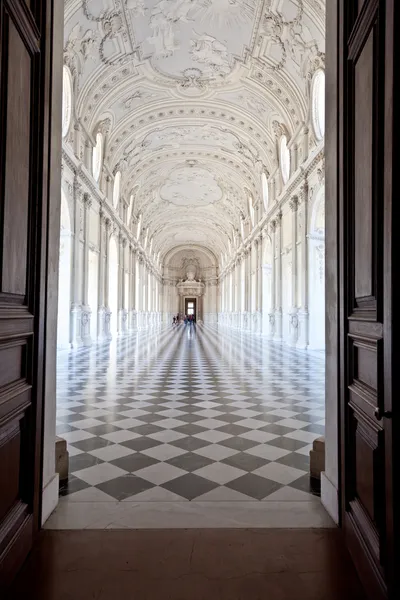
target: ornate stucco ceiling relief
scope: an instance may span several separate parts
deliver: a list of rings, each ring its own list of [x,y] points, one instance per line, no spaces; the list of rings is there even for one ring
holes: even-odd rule
[[[93,141],[100,122],[107,118],[110,126],[104,141],[104,163],[109,173],[121,172],[121,199],[128,207],[127,216],[134,235],[140,230],[142,242],[146,235],[153,252],[165,259],[174,248],[205,248],[215,257],[231,253],[250,227],[251,219],[248,195],[252,196],[254,208],[262,205],[261,174],[268,178],[276,169],[278,162],[276,123],[280,124],[289,142],[309,119],[310,76],[324,65],[324,34],[325,0],[65,0],[64,61],[71,71],[74,92],[73,111],[75,119],[80,121],[88,146]],[[65,143],[74,143],[72,129]]]

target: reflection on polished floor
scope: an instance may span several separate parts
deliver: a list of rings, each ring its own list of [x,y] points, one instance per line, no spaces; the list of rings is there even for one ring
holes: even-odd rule
[[[70,457],[70,481],[62,490],[60,506],[48,523],[49,528],[140,526],[172,526],[269,526],[265,511],[270,512],[270,526],[325,526],[330,524],[317,498],[311,492],[308,473],[310,448],[313,440],[324,433],[324,357],[293,350],[254,336],[203,326],[181,326],[150,333],[142,332],[94,348],[59,354],[57,433],[67,440]],[[127,517],[128,504],[134,514]]]
[[[60,531],[44,532],[13,588],[9,600],[168,600],[366,600],[339,530],[205,530],[198,530],[104,531]]]

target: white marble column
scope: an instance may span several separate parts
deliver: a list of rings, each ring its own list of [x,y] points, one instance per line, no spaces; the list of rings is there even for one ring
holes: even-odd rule
[[[301,226],[300,231],[301,272],[300,274],[301,282],[300,288],[301,292],[301,304],[298,313],[298,334],[297,347],[303,349],[308,348],[309,338],[309,321],[308,298],[308,241],[307,234],[308,212],[308,184],[306,181],[301,189],[300,198],[300,222]]]
[[[92,309],[89,305],[88,300],[89,270],[89,238],[90,216],[90,210],[92,202],[88,194],[86,192],[83,196],[84,217],[83,238],[83,250],[82,273],[82,295],[81,318],[81,332],[82,344],[85,346],[90,346],[92,342],[90,332],[90,326]]]
[[[263,299],[263,273],[262,269],[263,263],[263,245],[264,237],[261,232],[258,239],[258,259],[257,292],[257,308],[258,318],[257,333],[262,334],[262,321]]]
[[[81,326],[82,300],[81,293],[81,284],[82,270],[80,252],[80,243],[83,232],[83,224],[82,187],[75,174],[73,190],[74,196],[74,230],[73,247],[72,270],[72,291],[71,314],[71,347],[78,347],[83,345]]]
[[[107,218],[105,222],[106,229],[105,242],[105,254],[106,258],[105,263],[105,275],[104,282],[105,280],[104,293],[105,307],[104,330],[104,337],[109,340],[112,338],[110,326],[111,320],[111,312],[109,304],[109,276],[110,266],[109,262],[110,258],[110,248],[111,228],[112,224],[110,219]]]
[[[251,245],[246,250],[245,258],[246,264],[245,279],[246,283],[245,290],[245,304],[244,325],[244,329],[248,330],[250,326],[250,321],[249,321],[251,313]]]
[[[275,220],[276,224],[275,240],[276,248],[276,275],[275,279],[276,285],[276,294],[275,317],[275,321],[274,340],[278,341],[282,341],[282,213],[278,213]]]
[[[127,314],[128,316],[127,308],[125,305],[125,284],[126,256],[126,252],[127,240],[124,236],[120,236],[119,241],[119,257],[120,255],[119,264],[119,292],[120,296],[118,304],[119,304],[118,323],[118,329],[120,334],[125,334],[127,331]]]
[[[129,319],[129,330],[137,330],[137,317],[136,294],[136,249],[130,244],[130,259],[131,263],[130,274],[130,289],[129,296],[130,300]]]
[[[274,220],[270,222],[271,245],[271,278],[270,295],[271,293],[270,302],[269,325],[269,338],[273,339],[275,332],[275,317],[276,295],[276,263],[275,259],[276,239],[276,221]]]
[[[148,272],[148,267],[146,259],[145,259],[143,264],[144,286],[144,302],[143,300],[144,305],[143,310],[144,324],[144,328],[148,328],[148,321],[149,317],[148,306],[149,283]]]
[[[236,260],[235,273],[236,271],[236,327],[239,328],[241,327],[241,260],[242,258],[240,254]]]
[[[289,327],[289,344],[292,346],[296,346],[298,337],[297,290],[298,265],[297,254],[297,227],[298,205],[298,197],[294,196],[290,201],[290,206],[292,213],[292,251],[291,294],[291,307]]]
[[[99,215],[99,259],[98,282],[98,301],[97,324],[98,340],[105,340],[105,315],[106,311],[105,306],[105,271],[106,249],[106,220],[102,206],[100,206]]]

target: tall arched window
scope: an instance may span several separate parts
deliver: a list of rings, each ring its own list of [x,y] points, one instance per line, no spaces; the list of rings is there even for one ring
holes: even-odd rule
[[[113,192],[113,204],[114,208],[116,208],[118,204],[120,196],[121,173],[122,172],[118,171],[117,171],[116,175],[115,173]]]
[[[279,153],[280,162],[280,166],[283,183],[286,184],[289,179],[290,175],[290,152],[287,145],[287,136],[282,136],[280,140]]]
[[[312,82],[311,93],[311,116],[314,133],[317,140],[319,141],[324,137],[325,131],[325,75],[324,70],[320,69],[315,72]]]
[[[71,121],[72,113],[72,79],[70,71],[68,67],[64,64],[63,71],[63,90],[62,113],[62,137],[65,137],[68,133]]]
[[[264,172],[262,174],[262,186],[263,202],[265,211],[267,211],[268,207],[269,199],[269,194],[267,178]]]
[[[92,159],[92,173],[95,180],[97,181],[99,180],[102,167],[103,151],[103,136],[101,132],[97,132],[96,137],[96,144],[93,148]]]

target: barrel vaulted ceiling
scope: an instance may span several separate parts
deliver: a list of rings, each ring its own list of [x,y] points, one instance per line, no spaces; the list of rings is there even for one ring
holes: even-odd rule
[[[324,34],[325,0],[65,0],[64,58],[74,77],[74,116],[93,137],[100,123],[107,122],[104,160],[111,172],[121,171],[121,196],[126,203],[133,201],[129,211],[133,228],[140,217],[142,231],[147,231],[153,250],[163,256],[176,246],[205,246],[218,257],[229,250],[235,232],[240,235],[241,219],[248,220],[248,195],[257,203],[261,201],[261,173],[271,174],[277,167],[277,132],[284,130],[289,140],[308,121],[310,76],[324,61]]]

